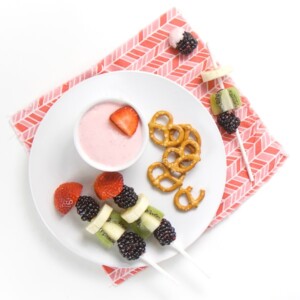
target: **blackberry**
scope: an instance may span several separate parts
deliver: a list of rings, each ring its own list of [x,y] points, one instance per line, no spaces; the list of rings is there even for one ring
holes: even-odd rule
[[[124,257],[129,260],[135,260],[137,259],[144,253],[146,248],[146,244],[142,238],[136,234],[132,232],[125,232],[119,239],[117,242],[119,249],[119,250],[123,257]]]
[[[138,199],[138,197],[133,188],[128,186],[124,185],[122,190],[120,194],[113,198],[116,204],[121,208],[127,208],[131,207],[135,205]]]
[[[159,226],[153,233],[155,237],[163,247],[165,245],[170,245],[176,238],[176,232],[174,227],[172,227],[171,223],[167,220],[164,218],[163,218],[160,225]]]
[[[90,221],[98,214],[99,210],[99,206],[97,202],[92,197],[88,196],[80,196],[76,204],[77,212],[81,217],[82,220],[85,221]]]
[[[226,131],[226,132],[230,134],[235,133],[240,124],[240,120],[238,117],[237,118],[233,112],[224,112],[220,114],[219,114],[217,118],[217,121],[219,125],[223,127]]]
[[[182,54],[187,55],[193,52],[193,50],[197,47],[198,43],[198,42],[193,36],[191,33],[185,31],[183,34],[183,38],[177,43],[176,49]]]

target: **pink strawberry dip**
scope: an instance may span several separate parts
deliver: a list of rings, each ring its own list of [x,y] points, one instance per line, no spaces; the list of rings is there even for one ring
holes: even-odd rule
[[[140,120],[136,132],[130,137],[126,135],[110,121],[110,115],[123,106],[122,104],[107,100],[108,101],[101,102],[95,105],[86,112],[81,119],[78,128],[78,139],[82,149],[90,159],[105,166],[112,167],[121,166],[136,158],[140,151],[143,143],[142,128]]]

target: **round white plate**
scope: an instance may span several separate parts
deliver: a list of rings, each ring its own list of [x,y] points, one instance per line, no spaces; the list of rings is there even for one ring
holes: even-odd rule
[[[223,143],[218,129],[213,119],[198,99],[182,87],[167,79],[150,73],[126,71],[108,73],[88,79],[69,90],[61,98],[48,112],[37,130],[31,151],[29,165],[29,179],[34,202],[43,221],[53,235],[67,248],[90,261],[115,267],[140,266],[145,264],[139,261],[129,262],[122,258],[116,245],[111,251],[103,248],[95,236],[91,236],[85,229],[87,223],[82,222],[74,207],[69,214],[62,216],[56,212],[53,202],[53,194],[57,186],[64,182],[71,181],[78,181],[84,185],[83,194],[88,194],[94,196],[92,185],[96,176],[99,172],[86,164],[79,156],[75,149],[73,141],[73,131],[77,118],[86,107],[104,96],[127,99],[142,111],[148,121],[157,110],[168,110],[174,116],[174,123],[188,123],[197,129],[202,138],[201,161],[187,175],[184,182],[184,186],[192,185],[195,196],[201,187],[206,190],[206,196],[198,208],[185,213],[177,211],[173,203],[174,192],[170,193],[162,193],[151,186],[146,175],[147,167],[152,163],[161,159],[163,150],[149,141],[144,153],[135,165],[122,172],[124,177],[125,184],[133,187],[137,193],[144,193],[149,197],[151,204],[164,212],[166,217],[176,229],[178,239],[185,249],[192,244],[205,230],[214,216],[221,200],[225,184],[226,170],[226,160]],[[177,253],[168,246],[162,247],[152,236],[147,242],[146,252],[157,262],[163,261]]]

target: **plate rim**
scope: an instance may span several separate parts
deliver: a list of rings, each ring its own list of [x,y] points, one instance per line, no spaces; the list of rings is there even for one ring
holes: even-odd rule
[[[42,127],[41,126],[49,117],[49,111],[62,99],[71,92],[84,85],[88,84],[88,82],[96,80],[100,77],[106,76],[110,76],[116,73],[133,73],[142,74],[151,77],[155,77],[168,82],[171,84],[176,86],[183,90],[191,96],[193,100],[200,104],[212,120],[213,126],[214,126],[218,136],[223,145],[222,150],[223,161],[224,167],[222,171],[222,193],[220,197],[220,201],[217,201],[218,205],[214,214],[216,214],[218,208],[222,200],[222,196],[225,188],[226,180],[227,169],[226,158],[226,154],[224,145],[222,137],[217,125],[214,120],[211,114],[210,114],[202,103],[200,99],[196,97],[193,93],[180,84],[172,80],[161,75],[139,70],[119,70],[117,71],[109,72],[101,74],[96,75],[80,82],[61,95],[57,102],[52,105],[49,110],[45,115],[39,125],[35,133],[33,141],[30,152],[28,163],[28,173],[29,185],[32,198],[35,207],[42,222],[46,227],[55,239],[65,248],[69,251],[83,259],[96,264],[106,264],[103,262],[98,262],[91,258],[87,257],[79,251],[70,245],[65,241],[64,242],[58,237],[54,231],[46,221],[43,217],[36,200],[34,196],[32,185],[32,179],[30,175],[31,171],[31,162],[35,149],[35,145],[36,137],[38,137]],[[187,248],[193,245],[202,236],[205,231],[205,229],[197,238],[184,248]],[[141,261],[136,266],[132,266],[129,264],[127,266],[133,268],[146,266],[148,265]],[[166,258],[157,262],[159,263],[168,260],[179,253],[175,253]],[[122,268],[126,266],[113,266],[111,267]],[[213,214],[211,220],[213,220]]]

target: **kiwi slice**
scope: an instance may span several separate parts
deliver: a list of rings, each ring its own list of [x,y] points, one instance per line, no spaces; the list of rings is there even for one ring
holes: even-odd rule
[[[119,213],[115,212],[117,211],[112,211],[112,212],[109,217],[107,221],[108,222],[110,222],[118,224],[122,221],[122,219]]]
[[[160,221],[163,219],[164,215],[165,214],[156,208],[152,206],[148,206],[145,212],[146,213],[147,213],[154,217]]]
[[[146,239],[152,234],[146,227],[142,224],[141,219],[138,219],[138,220],[130,224],[130,229],[135,233],[141,237],[141,238]]]
[[[211,110],[214,115],[218,115],[229,110],[231,110],[240,107],[242,104],[241,98],[238,91],[235,87],[231,87],[219,91],[215,94],[212,94],[210,98]]]
[[[212,94],[210,98],[211,109],[213,114],[214,115],[218,115],[223,112],[222,111],[221,108],[219,104],[220,103],[220,99],[219,95],[217,98],[217,94]]]
[[[227,89],[228,91],[234,106],[234,108],[238,108],[238,107],[242,106],[242,103],[240,95],[238,91],[235,87],[231,87]]]
[[[109,222],[110,222],[121,225],[125,230],[128,226],[128,224],[122,219],[120,214],[118,212],[114,211],[113,211],[110,216],[108,220],[106,221]]]
[[[110,249],[114,244],[114,242],[102,228],[96,233],[96,235],[97,237],[100,242],[105,248]]]

